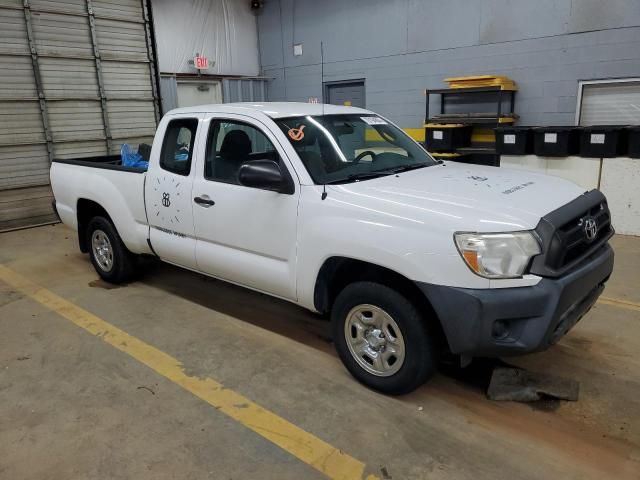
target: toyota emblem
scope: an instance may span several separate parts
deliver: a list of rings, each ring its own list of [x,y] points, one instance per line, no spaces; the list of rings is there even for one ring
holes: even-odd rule
[[[589,242],[593,241],[596,237],[598,232],[598,227],[596,222],[593,217],[589,217],[584,220],[584,230],[586,238]]]

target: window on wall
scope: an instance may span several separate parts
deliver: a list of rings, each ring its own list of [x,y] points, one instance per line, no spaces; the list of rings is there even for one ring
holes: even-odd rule
[[[576,121],[577,125],[640,125],[640,78],[625,80],[608,80],[580,82],[578,113]]]

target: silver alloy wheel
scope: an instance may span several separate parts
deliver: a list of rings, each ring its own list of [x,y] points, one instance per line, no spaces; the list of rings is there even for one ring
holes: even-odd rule
[[[97,229],[93,231],[91,238],[91,244],[94,257],[100,269],[106,272],[112,271],[113,263],[113,249],[109,238],[104,231]]]
[[[349,311],[344,326],[344,335],[350,352],[358,364],[365,370],[374,375],[384,377],[390,376],[398,372],[404,363],[405,355],[405,343],[399,327],[393,318],[384,310],[376,306],[368,304],[362,304],[356,306]]]

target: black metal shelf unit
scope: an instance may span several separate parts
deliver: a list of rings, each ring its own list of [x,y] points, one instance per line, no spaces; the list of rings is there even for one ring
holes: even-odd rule
[[[458,88],[450,88],[426,90],[425,129],[427,124],[461,124],[481,128],[494,128],[501,125],[512,125],[518,118],[514,112],[515,96],[516,90],[504,89],[499,86],[490,86],[488,87]],[[495,143],[488,143],[484,142],[473,144],[469,147],[463,147],[455,149],[455,153],[465,156],[461,161],[475,161],[469,157],[482,156],[478,163],[497,165],[500,161],[495,149]],[[438,94],[440,98],[439,113],[433,114],[430,109],[431,97]],[[474,103],[477,109],[479,104],[487,107],[496,106],[490,111],[474,112]],[[470,111],[460,111],[467,103]],[[455,102],[457,112],[450,108]]]
[[[512,119],[511,122],[515,120],[514,107],[516,90],[507,90],[497,87],[455,88],[437,89],[425,90],[426,100],[425,123],[442,123],[445,121],[453,121],[461,123],[475,124],[477,123],[488,124],[511,123],[506,119]],[[495,93],[495,99],[496,107],[495,112],[487,112],[473,113],[469,112],[459,113],[446,113],[446,98],[466,96],[470,96],[469,103],[472,103],[472,97],[482,94],[490,94]],[[430,118],[430,95],[441,95],[440,109],[440,113]],[[503,103],[505,99],[508,101],[508,111],[503,113],[502,109]]]

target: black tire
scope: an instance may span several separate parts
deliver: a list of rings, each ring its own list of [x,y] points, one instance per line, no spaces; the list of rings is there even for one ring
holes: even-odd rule
[[[418,308],[404,296],[389,287],[374,282],[356,282],[345,287],[335,300],[331,314],[333,339],[338,353],[345,366],[356,379],[368,387],[386,394],[399,395],[411,392],[428,380],[436,372],[436,357],[434,343],[429,333],[427,324]],[[352,309],[367,304],[377,307],[387,313],[397,325],[404,340],[404,359],[398,371],[388,376],[379,376],[368,371],[359,364],[349,347],[345,330],[345,324]]]
[[[131,278],[135,270],[136,258],[125,246],[111,221],[101,216],[98,216],[91,219],[87,226],[86,235],[86,240],[89,250],[91,261],[96,271],[102,279],[110,283],[118,284],[122,283]],[[96,257],[96,253],[92,243],[94,234],[99,235],[104,234],[107,238],[111,248],[111,266],[109,268]]]

